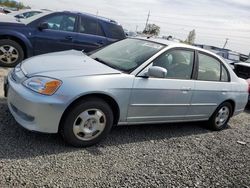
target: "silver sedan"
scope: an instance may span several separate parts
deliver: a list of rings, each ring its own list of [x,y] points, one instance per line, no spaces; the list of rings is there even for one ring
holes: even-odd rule
[[[230,117],[243,111],[248,100],[248,86],[245,80],[238,78],[226,62],[217,55],[202,49],[178,43],[171,43],[167,40],[135,38],[120,41],[88,55],[78,51],[67,51],[48,54],[27,59],[10,72],[5,82],[5,92],[8,99],[8,106],[12,114],[18,123],[28,130],[49,133],[55,133],[60,132],[68,143],[79,147],[93,145],[106,136],[114,125],[121,125],[197,121],[207,121],[210,128],[214,130],[220,130],[226,127]]]

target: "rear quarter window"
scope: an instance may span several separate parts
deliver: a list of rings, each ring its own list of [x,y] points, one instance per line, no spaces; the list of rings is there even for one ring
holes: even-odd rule
[[[106,26],[109,33],[109,36],[114,39],[120,39],[118,40],[123,39],[125,38],[125,34],[123,28],[119,25],[114,24],[110,23],[106,23]]]

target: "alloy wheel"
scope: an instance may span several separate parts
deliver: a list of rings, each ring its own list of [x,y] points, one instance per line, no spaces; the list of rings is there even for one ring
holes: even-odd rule
[[[13,64],[17,61],[19,57],[19,53],[17,49],[15,47],[8,45],[4,45],[0,47],[0,61],[6,64]]]

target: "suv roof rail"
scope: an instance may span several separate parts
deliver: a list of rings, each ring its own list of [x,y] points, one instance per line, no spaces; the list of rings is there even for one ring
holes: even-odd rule
[[[91,14],[92,13],[80,12],[75,11],[77,12],[71,11],[62,11],[65,12],[70,13],[74,13],[86,15],[101,19],[105,21],[113,23],[118,25],[119,23],[116,21],[112,19],[105,17],[97,15]]]

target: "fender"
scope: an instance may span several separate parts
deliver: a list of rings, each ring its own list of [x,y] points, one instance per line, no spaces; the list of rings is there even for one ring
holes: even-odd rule
[[[30,41],[24,34],[14,30],[6,29],[1,29],[0,32],[0,36],[3,35],[11,36],[17,38],[23,42],[24,43],[27,50],[27,57],[29,57],[33,56],[33,46]],[[28,33],[30,33],[29,30]]]

